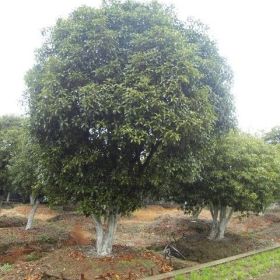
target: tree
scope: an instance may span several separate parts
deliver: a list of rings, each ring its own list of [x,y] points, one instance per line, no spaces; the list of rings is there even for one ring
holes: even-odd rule
[[[11,190],[11,185],[9,179],[8,166],[11,159],[14,156],[18,138],[21,132],[22,126],[22,120],[20,117],[10,116],[2,116],[0,119],[0,190],[1,196],[8,195]]]
[[[55,26],[45,32],[45,42],[37,54],[37,63],[26,75],[32,135],[37,139],[42,152],[41,157],[44,164],[43,172],[50,202],[69,200],[78,203],[82,212],[93,217],[96,227],[96,246],[98,256],[111,254],[113,238],[119,216],[128,213],[141,206],[143,199],[151,193],[160,181],[159,165],[169,171],[165,175],[179,176],[182,169],[191,179],[194,171],[199,170],[201,153],[209,139],[215,119],[215,109],[210,99],[214,94],[208,84],[205,84],[205,74],[200,66],[208,62],[188,36],[187,27],[177,19],[172,10],[155,2],[146,4],[130,1],[121,3],[117,1],[106,1],[100,9],[82,7],[73,12],[67,19],[59,19]],[[165,158],[169,161],[158,160]]]
[[[270,130],[272,131],[270,131],[264,135],[264,140],[269,143],[272,144],[280,144],[280,127],[278,126],[275,127]]]
[[[43,190],[41,181],[40,156],[40,150],[38,145],[34,142],[29,134],[28,126],[28,122],[26,119],[24,128],[22,129],[22,133],[20,134],[15,148],[15,152],[14,156],[10,159],[8,167],[8,173],[10,178],[10,182],[15,192],[23,196],[23,197],[30,196],[31,203],[32,207],[28,217],[27,223],[25,229],[28,230],[32,228],[33,220],[37,209],[39,205],[39,196],[41,196]]]
[[[208,87],[210,91],[209,96],[210,101],[214,109],[216,118],[214,124],[214,128],[207,144],[204,148],[199,150],[200,165],[196,165],[194,161],[190,168],[196,171],[191,178],[187,169],[181,169],[179,173],[169,176],[170,180],[167,181],[163,174],[172,172],[172,168],[168,165],[166,169],[161,167],[163,180],[160,185],[166,186],[158,193],[164,194],[165,199],[180,203],[185,213],[191,214],[195,218],[198,216],[202,208],[206,206],[204,197],[200,195],[201,181],[201,171],[204,165],[208,165],[212,159],[213,153],[213,147],[217,138],[221,137],[226,134],[232,129],[236,129],[236,123],[235,110],[232,96],[230,92],[233,75],[231,70],[225,59],[221,57],[215,42],[208,37],[207,32],[207,27],[198,21],[190,20],[185,31],[189,42],[193,43],[200,56],[196,63],[199,70],[203,74],[203,78],[200,82]],[[180,152],[174,157],[179,161],[179,165],[190,155]]]
[[[189,203],[190,208],[197,204],[207,205],[210,209],[213,221],[209,239],[223,239],[226,227],[234,211],[246,212],[251,211],[258,213],[262,211],[274,200],[279,188],[280,179],[279,175],[280,167],[280,157],[276,147],[265,143],[262,139],[256,138],[247,134],[235,132],[231,132],[227,135],[223,136],[218,139],[213,147],[213,155],[204,169],[200,180],[196,181],[194,185],[197,191],[195,194],[189,191],[189,186],[186,187],[185,197]]]

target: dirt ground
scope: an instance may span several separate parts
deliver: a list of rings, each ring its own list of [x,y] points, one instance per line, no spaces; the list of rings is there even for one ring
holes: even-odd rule
[[[251,215],[247,217],[242,217],[237,214],[232,218],[225,240],[218,242],[206,240],[209,228],[210,215],[207,210],[203,210],[197,221],[193,221],[180,210],[175,207],[169,208],[154,205],[138,210],[128,217],[123,217],[119,223],[112,258],[97,258],[91,254],[95,238],[94,225],[92,220],[76,213],[51,210],[43,204],[39,207],[34,227],[31,231],[25,231],[23,226],[31,206],[23,205],[8,209],[2,209],[0,213],[0,279],[6,280],[14,279],[29,280],[52,279],[66,279],[70,280],[87,279],[138,279],[143,277],[225,257],[274,244],[280,242],[280,211],[269,212],[262,216]],[[168,243],[178,251],[181,259],[174,258],[170,260],[163,257],[163,249]]]
[[[277,268],[275,269],[271,271],[270,271],[264,275],[257,279],[255,280],[279,280],[280,278],[280,268]]]

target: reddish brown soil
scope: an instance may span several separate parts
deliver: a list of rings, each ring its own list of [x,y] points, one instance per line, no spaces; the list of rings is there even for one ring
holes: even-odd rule
[[[94,243],[95,236],[94,225],[91,219],[72,212],[64,212],[51,210],[45,206],[41,205],[37,215],[34,229],[26,231],[21,227],[12,227],[11,223],[14,216],[25,217],[31,207],[20,205],[12,209],[3,209],[0,215],[6,215],[2,221],[5,227],[5,220],[11,226],[0,228],[0,264],[9,263],[13,265],[11,271],[2,271],[0,266],[0,280],[20,279],[33,280],[56,279],[41,275],[45,273],[59,277],[62,273],[65,279],[74,280],[80,279],[82,273],[88,279],[138,279],[145,276],[171,270],[170,263],[161,256],[163,247],[170,242],[176,240],[176,244],[188,261],[178,261],[174,260],[173,267],[177,268],[194,265],[193,261],[202,262],[266,246],[271,242],[280,242],[280,212],[272,212],[262,216],[252,216],[240,218],[237,214],[233,217],[229,226],[229,233],[223,242],[210,242],[206,238],[209,225],[210,213],[206,210],[202,211],[199,222],[194,223],[180,210],[176,208],[164,208],[160,206],[151,206],[137,211],[130,216],[122,218],[119,222],[113,257],[109,258],[97,258],[89,255],[88,253]],[[157,251],[146,251],[152,249]]]

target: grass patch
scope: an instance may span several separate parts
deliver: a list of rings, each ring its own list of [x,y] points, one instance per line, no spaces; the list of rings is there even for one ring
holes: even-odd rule
[[[12,264],[11,264],[8,263],[4,264],[0,266],[0,271],[3,272],[7,272],[11,270],[12,270],[13,266]]]
[[[185,280],[186,279],[184,275],[179,275],[175,277],[175,280]]]
[[[185,276],[183,275],[179,275],[175,277],[175,280],[211,280],[216,279],[239,280],[245,280],[255,278],[260,276],[264,274],[272,269],[280,266],[280,249],[279,249],[268,252],[266,252],[242,259],[225,264],[223,264],[209,268],[206,268],[199,271],[193,272]]]
[[[29,262],[31,261],[35,261],[41,258],[43,256],[39,253],[34,251],[34,252],[31,253],[25,257],[25,260]]]
[[[40,243],[44,243],[53,244],[57,243],[57,239],[54,237],[50,236],[47,234],[42,234],[38,236],[38,242]]]

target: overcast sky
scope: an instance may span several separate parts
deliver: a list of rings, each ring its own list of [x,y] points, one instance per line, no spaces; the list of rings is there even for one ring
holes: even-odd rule
[[[280,0],[274,0],[176,0],[163,0],[159,2],[173,3],[182,21],[191,16],[200,20],[209,26],[211,35],[217,42],[221,54],[226,57],[234,72],[234,86],[232,90],[235,100],[239,125],[241,129],[252,132],[269,129],[274,126],[280,125],[280,94],[279,90],[280,74],[280,38],[279,34],[280,20]],[[24,90],[24,75],[34,62],[34,50],[41,46],[42,40],[40,31],[45,27],[53,25],[58,17],[65,17],[74,9],[82,5],[99,6],[102,0],[18,0],[0,1],[0,33],[1,37],[0,52],[0,115],[7,114],[20,114],[22,111],[19,100]]]

